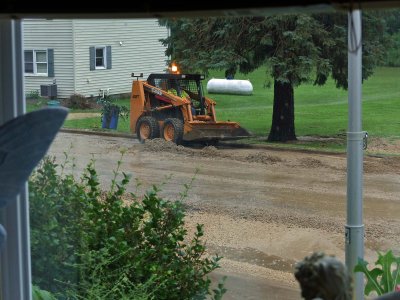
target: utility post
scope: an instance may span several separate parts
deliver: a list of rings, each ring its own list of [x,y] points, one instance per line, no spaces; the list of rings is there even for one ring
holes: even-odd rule
[[[348,121],[347,144],[347,217],[345,229],[345,235],[346,265],[353,278],[353,285],[354,299],[359,300],[364,299],[364,286],[363,273],[353,273],[354,267],[358,262],[358,258],[364,258],[364,235],[363,212],[363,141],[366,133],[362,131],[361,99],[362,83],[362,49],[361,14],[361,10],[351,10],[348,15]]]

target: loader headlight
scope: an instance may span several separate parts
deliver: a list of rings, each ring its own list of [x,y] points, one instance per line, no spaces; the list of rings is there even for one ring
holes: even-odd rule
[[[169,73],[174,74],[180,74],[180,72],[178,66],[175,61],[173,62],[172,62],[169,68]]]

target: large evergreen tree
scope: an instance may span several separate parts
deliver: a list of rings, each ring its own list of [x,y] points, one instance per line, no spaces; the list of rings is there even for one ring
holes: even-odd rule
[[[312,81],[316,84],[323,85],[329,76],[333,77],[338,87],[347,88],[347,13],[313,15],[301,14],[294,14],[260,17],[238,17],[187,19],[177,19],[161,20],[160,24],[170,28],[171,35],[162,41],[167,47],[166,54],[171,56],[172,60],[177,60],[186,72],[207,72],[211,69],[221,69],[234,72],[248,73],[266,64],[269,68],[271,75],[274,80],[274,99],[272,123],[268,138],[269,141],[287,141],[296,139],[294,117],[294,87],[306,82]],[[382,41],[384,28],[382,21],[370,15],[364,14],[363,43],[363,78],[370,76],[378,60],[382,58],[383,48]]]

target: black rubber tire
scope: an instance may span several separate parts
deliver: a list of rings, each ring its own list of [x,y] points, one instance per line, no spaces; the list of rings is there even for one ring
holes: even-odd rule
[[[179,145],[182,143],[184,127],[183,129],[183,123],[180,119],[174,118],[169,118],[165,119],[164,124],[162,131],[162,136],[165,140],[174,142],[175,144]]]
[[[136,129],[137,138],[139,139],[140,143],[144,143],[146,139],[152,139],[160,137],[160,129],[159,125],[157,121],[154,117],[148,116],[141,116],[137,122]],[[147,126],[148,130],[148,134],[144,135],[142,130],[141,132],[141,128],[145,126]]]

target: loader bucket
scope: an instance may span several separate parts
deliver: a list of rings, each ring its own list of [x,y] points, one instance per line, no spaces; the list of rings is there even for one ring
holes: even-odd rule
[[[184,133],[183,140],[188,141],[194,141],[201,142],[199,141],[222,140],[232,140],[250,137],[252,135],[247,130],[239,126],[239,124],[235,122],[217,122],[213,123],[197,122],[189,122],[190,129]]]

